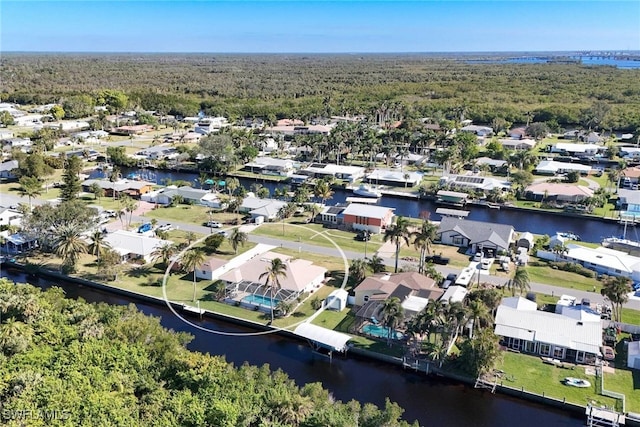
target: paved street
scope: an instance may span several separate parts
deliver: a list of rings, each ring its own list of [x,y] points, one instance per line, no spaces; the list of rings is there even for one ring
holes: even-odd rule
[[[308,243],[283,240],[274,238],[249,234],[249,241],[256,243],[263,243],[281,247],[296,251],[308,252],[335,257],[340,257],[340,253],[336,248],[313,245]],[[530,286],[532,291],[549,295],[559,296],[563,294],[574,296],[579,300],[586,298],[593,303],[604,304],[605,300],[599,293],[582,291],[574,289],[531,282]],[[173,221],[171,222],[160,220],[158,225],[170,223],[177,229],[204,234],[212,233],[221,229],[214,230],[200,225]],[[386,266],[393,267],[395,263],[393,250],[386,243],[376,255],[381,256]],[[27,203],[27,199],[13,195],[1,194],[0,199],[0,205],[5,206],[16,205],[20,203]],[[502,286],[508,279],[487,274],[483,274],[480,281]],[[460,273],[460,268],[436,265],[436,269],[445,276],[450,273]],[[632,297],[624,306],[640,311],[640,298]],[[351,251],[343,251],[348,260],[363,258],[365,254]],[[134,216],[132,218],[132,223],[147,222],[150,218],[143,216]],[[116,220],[110,223],[109,229],[115,229],[120,228],[120,222]],[[32,204],[37,205],[46,201],[33,199]],[[400,260],[399,267],[408,262]]]

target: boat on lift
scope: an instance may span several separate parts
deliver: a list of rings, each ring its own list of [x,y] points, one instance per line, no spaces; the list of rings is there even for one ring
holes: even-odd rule
[[[359,187],[353,190],[354,194],[364,197],[378,198],[382,196],[382,193],[374,187],[365,184],[361,184]]]

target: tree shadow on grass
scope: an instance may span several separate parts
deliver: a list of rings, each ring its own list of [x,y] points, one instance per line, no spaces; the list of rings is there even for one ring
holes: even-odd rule
[[[151,268],[147,266],[138,266],[130,269],[126,274],[127,276],[137,278],[147,277],[151,275],[152,273]]]

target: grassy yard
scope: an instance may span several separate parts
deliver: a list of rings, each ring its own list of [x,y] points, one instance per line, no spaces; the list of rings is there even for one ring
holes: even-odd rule
[[[288,221],[295,226],[283,226],[282,222],[263,224],[254,231],[253,234],[275,238],[290,241],[296,241],[319,246],[336,248],[327,238],[332,240],[344,250],[365,253],[365,242],[355,240],[355,233],[340,230],[324,228],[321,224],[297,224],[301,227],[296,226],[294,221]],[[372,235],[371,240],[366,243],[367,255],[371,256],[374,252],[378,250],[382,243],[382,235]]]
[[[543,265],[538,266],[530,264],[527,268],[529,278],[531,282],[548,284],[569,289],[576,289],[584,291],[591,291],[600,292],[602,285],[596,278],[588,278],[573,272],[569,272],[551,268],[549,266]]]
[[[203,206],[187,205],[181,205],[174,207],[162,207],[146,212],[144,216],[161,220],[182,222],[185,223],[191,223],[201,225],[210,220],[218,221],[224,224],[235,220],[239,217],[235,213],[225,212],[215,212],[209,215],[209,208]]]
[[[449,266],[454,267],[465,267],[469,265],[470,257],[460,252],[458,247],[438,244],[432,244],[431,253],[434,254],[441,255],[450,259]],[[400,257],[411,257],[419,259],[419,251],[414,248],[413,245],[408,246],[402,245],[400,252]]]
[[[578,404],[585,405],[590,402],[599,405],[605,405],[609,407],[615,407],[616,403],[615,399],[598,395],[596,388],[596,377],[585,374],[585,368],[578,366],[573,369],[566,369],[543,363],[539,357],[505,351],[503,355],[503,361],[497,365],[497,369],[501,369],[505,373],[502,380],[504,385],[535,393]],[[569,376],[588,380],[592,387],[584,388],[571,387],[563,384],[562,380]]]

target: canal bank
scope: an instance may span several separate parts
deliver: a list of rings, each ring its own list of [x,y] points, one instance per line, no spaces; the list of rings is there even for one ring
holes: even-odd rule
[[[69,282],[108,293],[121,296],[132,302],[140,302],[165,308],[167,304],[163,299],[86,280],[79,278],[69,277],[54,271],[42,270],[37,273],[44,278],[62,282]],[[527,400],[531,402],[540,403],[571,412],[576,417],[584,414],[585,407],[528,392],[524,390],[514,390],[501,384],[495,389],[500,393]],[[222,321],[226,324],[233,324],[254,331],[274,331],[273,333],[290,340],[294,340],[299,343],[305,342],[302,338],[287,330],[281,329],[274,329],[267,325],[213,312],[206,310],[201,310],[202,317]],[[373,352],[352,346],[348,352],[352,354],[357,361],[367,363],[371,361],[376,361],[402,368],[406,371],[412,371],[407,369],[403,359]],[[462,376],[432,367],[415,373],[435,381],[444,380],[473,387],[475,379]],[[178,303],[171,303],[172,308],[189,320],[196,322],[193,307]],[[8,267],[25,271],[25,266],[18,264],[9,264]],[[487,397],[485,393],[476,391],[483,399]],[[338,363],[349,359],[341,357]],[[30,270],[30,274],[35,277],[34,272]]]
[[[539,235],[553,235],[557,232],[572,232],[580,236],[585,242],[601,243],[603,239],[614,236],[621,236],[624,232],[624,225],[620,224],[615,220],[593,216],[577,216],[571,213],[542,211],[538,209],[531,209],[501,205],[499,209],[492,209],[482,205],[470,205],[468,220],[512,225],[519,232],[529,232]],[[414,218],[421,218],[428,217],[435,222],[441,220],[441,216],[435,212],[439,206],[433,198],[411,198],[391,192],[394,194],[384,194],[378,199],[377,204],[394,208],[394,214]],[[166,171],[155,169],[156,183],[163,184],[168,180],[172,182],[180,180],[191,182],[198,187],[198,175],[194,172]],[[268,189],[272,196],[276,189],[288,184],[278,181],[271,181],[267,178],[260,176],[252,177],[238,176],[239,181],[245,188],[250,189],[253,184],[259,184]],[[335,186],[333,197],[326,202],[330,204],[345,203],[347,198],[355,196],[352,191],[339,186]],[[131,173],[143,173],[143,169],[128,169],[124,168],[123,174]],[[100,171],[95,171],[91,177],[96,178],[104,176]]]

